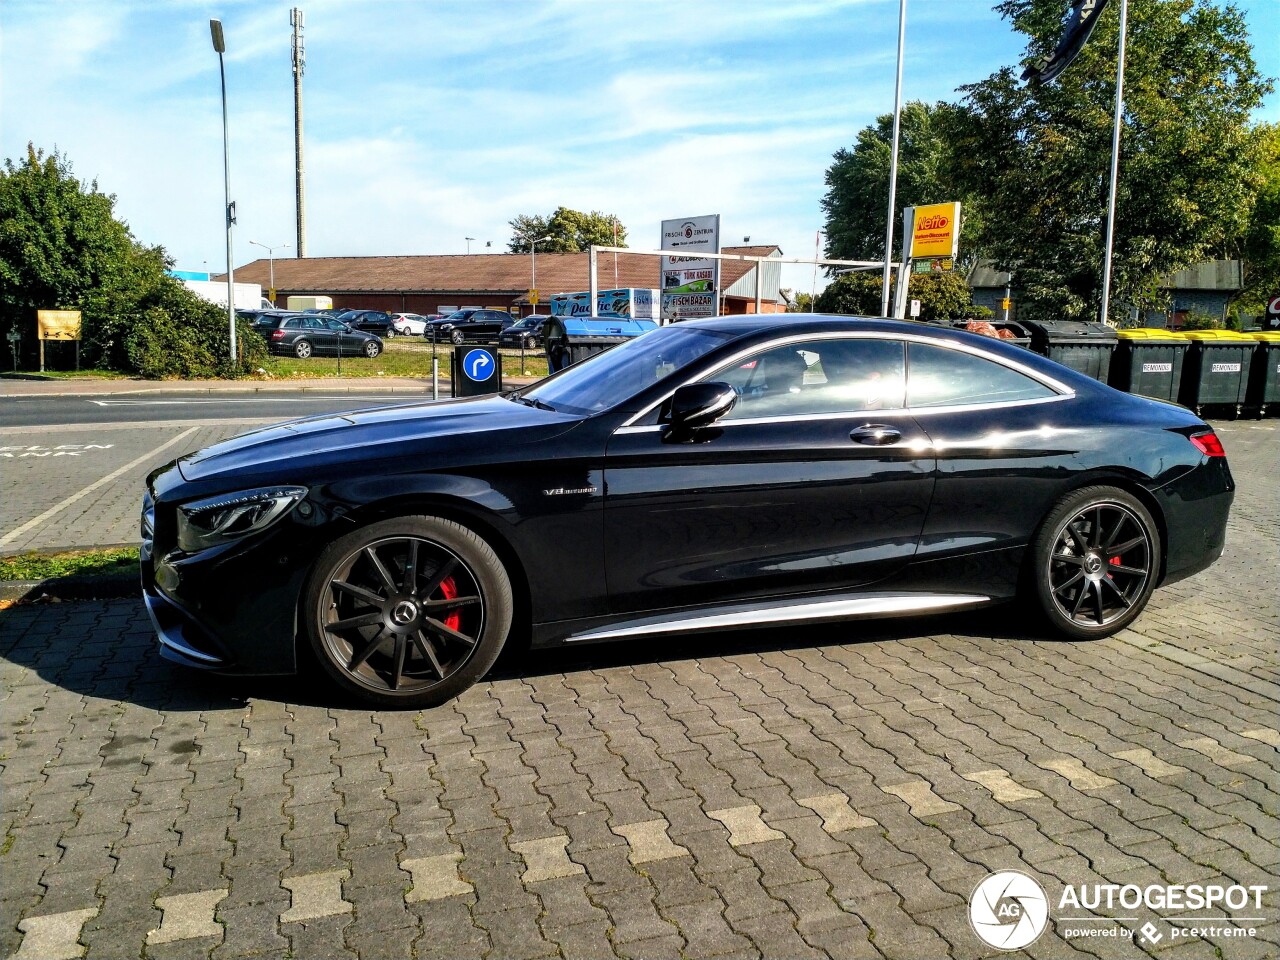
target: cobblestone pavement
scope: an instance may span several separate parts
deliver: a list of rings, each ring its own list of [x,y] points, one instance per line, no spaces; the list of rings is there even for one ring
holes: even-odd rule
[[[774,957],[907,958],[996,956],[970,928],[969,895],[992,870],[1021,869],[1046,889],[1050,926],[1026,952],[1033,957],[1265,958],[1280,955],[1277,894],[1280,720],[1280,617],[1276,596],[1280,516],[1275,475],[1280,434],[1267,422],[1222,427],[1239,485],[1226,556],[1207,573],[1159,592],[1135,627],[1107,641],[1079,645],[1032,638],[1011,612],[680,641],[642,642],[512,659],[453,704],[423,713],[360,710],[342,702],[317,680],[216,680],[161,663],[139,603],[124,601],[17,607],[1,611],[3,844],[0,848],[0,957],[121,957]],[[1059,907],[1064,887],[1093,883],[1267,885],[1259,906],[1185,910]],[[1179,930],[1219,927],[1209,938]]]

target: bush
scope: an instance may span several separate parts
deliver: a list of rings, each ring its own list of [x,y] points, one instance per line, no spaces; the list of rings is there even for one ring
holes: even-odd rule
[[[908,297],[921,300],[921,313],[919,319],[923,321],[940,321],[968,316],[974,312],[970,288],[960,272],[948,272],[913,274],[909,278]],[[859,272],[842,275],[830,284],[817,298],[815,307],[818,311],[860,316],[879,317],[881,312],[882,275],[878,273]],[[896,283],[896,276],[891,278],[891,292]]]
[[[1218,319],[1207,313],[1199,310],[1190,310],[1185,315],[1180,329],[1186,331],[1220,329],[1222,325]]]
[[[127,319],[129,328],[122,338],[129,367],[144,377],[155,378],[224,377],[242,375],[264,364],[268,355],[265,343],[243,319],[237,322],[238,363],[232,363],[229,356],[229,335],[227,315],[221,307],[203,300],[171,278],[164,277],[145,304],[139,304],[140,312]]]

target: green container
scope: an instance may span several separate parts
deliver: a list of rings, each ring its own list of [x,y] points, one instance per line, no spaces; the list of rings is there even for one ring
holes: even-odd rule
[[[1266,416],[1270,407],[1280,406],[1280,333],[1272,332],[1243,334],[1257,342],[1248,380],[1246,399],[1246,406],[1257,410],[1259,416]]]
[[[1192,408],[1199,416],[1205,407],[1231,407],[1238,417],[1245,403],[1253,356],[1258,342],[1235,332],[1211,330],[1182,332],[1181,336],[1187,339],[1190,343],[1183,371],[1179,402]]]
[[[1172,402],[1178,399],[1184,361],[1190,342],[1178,334],[1167,330],[1139,328],[1117,331],[1117,346],[1110,368],[1110,385],[1134,394]]]
[[[1117,342],[1115,329],[1101,323],[1074,321],[1037,321],[1021,320],[1020,323],[1029,331],[1032,350],[1105,383],[1109,382],[1109,370]]]

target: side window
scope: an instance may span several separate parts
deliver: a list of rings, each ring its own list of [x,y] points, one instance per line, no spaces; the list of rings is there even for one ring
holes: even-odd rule
[[[737,362],[704,379],[731,383],[739,399],[724,420],[740,420],[767,417],[849,413],[873,410],[900,409],[903,405],[904,381],[904,347],[901,341],[854,338],[813,340],[777,347]]]
[[[909,344],[910,369],[907,393],[907,405],[914,408],[974,404],[993,404],[1053,397],[1054,391],[1029,377],[993,361],[957,350],[916,343]]]
[[[322,330],[326,329],[325,324],[318,319],[312,318],[308,318],[303,321],[306,328],[310,330]]]
[[[286,321],[285,327],[289,329],[301,329],[304,324],[302,319],[298,318],[293,318]]]

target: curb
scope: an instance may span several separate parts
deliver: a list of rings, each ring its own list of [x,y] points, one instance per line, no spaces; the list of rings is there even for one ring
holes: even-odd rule
[[[33,581],[10,581],[0,582],[0,604],[15,604],[124,598],[139,596],[141,590],[138,573],[132,572],[126,574],[114,574],[56,577]]]

